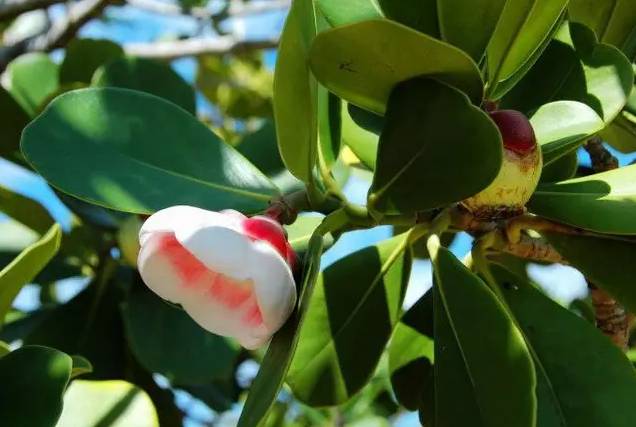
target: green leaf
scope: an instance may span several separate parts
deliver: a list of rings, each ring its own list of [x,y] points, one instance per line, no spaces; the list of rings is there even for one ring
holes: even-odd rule
[[[4,318],[10,308],[13,301],[23,286],[33,280],[37,274],[41,271],[57,252],[59,248],[62,234],[59,225],[55,223],[43,237],[22,251],[18,257],[0,271],[0,328],[4,322]]]
[[[389,100],[384,130],[380,138],[376,168],[372,185],[369,194],[369,205],[375,210],[385,213],[410,213],[439,207],[462,200],[477,193],[489,185],[499,172],[502,159],[501,136],[495,125],[484,112],[470,103],[467,97],[457,90],[437,81],[428,79],[415,79],[396,86]]]
[[[311,182],[317,154],[317,134],[318,130],[317,115],[317,84],[309,69],[308,60],[310,46],[316,34],[316,17],[312,0],[295,0],[292,5],[281,36],[274,76],[274,112],[278,144],[283,161],[291,173],[305,183]]]
[[[507,2],[503,8],[498,22],[487,47],[488,83],[495,86],[500,82],[510,77],[526,63],[535,51],[541,46],[555,24],[559,19],[567,4],[567,0],[523,0],[512,2]],[[460,10],[459,13],[474,13]]]
[[[59,66],[52,61],[47,54],[41,53],[28,53],[13,60],[8,66],[6,71],[8,83],[7,89],[24,110],[31,116],[35,116],[39,111],[44,101],[58,89],[58,82]]]
[[[311,238],[315,230],[322,222],[323,218],[319,216],[299,216],[293,224],[284,226],[288,236],[288,240],[290,244],[296,252],[303,252],[307,251]],[[329,233],[323,237],[323,248],[329,248],[334,242],[333,236]]]
[[[117,44],[112,41],[86,38],[84,39],[75,39],[70,42],[66,48],[65,56],[60,68],[60,83],[64,84],[76,82],[80,82],[90,84],[93,74],[99,67],[112,61],[124,55],[123,49]]]
[[[5,355],[11,352],[11,350],[8,344],[3,341],[0,341],[0,358]]]
[[[341,116],[342,101],[338,98],[321,86],[318,89],[318,135],[320,155],[320,161],[324,168],[331,170],[338,158],[341,147],[341,135],[342,131]]]
[[[469,4],[464,0],[438,0],[438,16],[442,39],[460,48],[470,55],[475,62],[480,62],[492,37],[503,10],[506,4],[506,0],[480,0],[474,1]]]
[[[425,76],[433,77],[465,92],[475,104],[481,104],[483,85],[477,66],[468,56],[459,49],[397,23],[386,20],[370,20],[325,31],[317,36],[311,48],[310,57],[311,68],[317,79],[331,91],[340,97],[358,106],[380,114],[384,113],[391,90],[397,83],[414,77]]]
[[[106,64],[96,70],[92,80],[92,85],[99,87],[115,87],[131,89],[148,93],[165,99],[181,107],[192,114],[196,114],[195,96],[193,88],[176,73],[169,65],[144,58],[122,57]],[[157,121],[153,123],[163,123]]]
[[[516,318],[533,353],[537,372],[537,396],[538,402],[537,427],[561,427],[565,426],[592,427],[602,426],[621,427],[633,426],[636,422],[636,408],[633,404],[633,397],[636,392],[636,373],[624,354],[592,325],[552,301],[526,281],[495,265],[492,271],[502,285],[502,291],[513,314]]]
[[[64,397],[64,409],[56,427],[95,426],[102,426],[123,427],[127,426],[144,427],[159,427],[159,422],[157,413],[149,396],[140,388],[130,383],[121,380],[105,381],[95,381],[75,380],[69,387]]]
[[[300,335],[299,331],[305,320],[307,313],[307,308],[314,292],[314,288],[319,276],[320,262],[323,246],[323,238],[319,235],[314,235],[311,240],[304,261],[302,280],[299,289],[299,304],[282,328],[273,336],[262,362],[258,373],[252,384],[238,423],[238,427],[257,427],[261,421],[266,419],[268,412],[274,403],[282,386],[297,348]]]
[[[632,220],[636,215],[636,164],[601,173],[552,184],[540,185],[529,202],[528,207],[532,212],[550,219],[577,227],[601,233],[635,235],[636,231],[636,223]]]
[[[340,0],[316,0],[316,4],[318,8],[330,25],[334,27],[361,21],[383,17],[383,13],[380,9],[376,0],[351,0],[344,2]]]
[[[170,206],[184,204],[215,210],[231,208],[244,212],[258,212],[265,208],[269,199],[277,195],[277,190],[267,178],[239,154],[188,113],[171,103],[151,95],[119,88],[94,88],[69,92],[55,99],[46,111],[25,129],[22,140],[22,151],[31,165],[53,185],[63,191],[85,201],[116,210],[145,214]]]
[[[552,162],[548,165],[543,167],[541,174],[540,181],[542,183],[551,183],[563,181],[574,177],[578,167],[578,157],[576,151],[573,151]]]
[[[624,153],[630,153],[636,151],[636,117],[627,111],[623,111],[608,126],[599,133],[599,136],[613,147]]]
[[[501,302],[484,282],[472,273],[445,248],[439,246],[439,240],[434,236],[429,239],[429,249],[432,255],[434,275],[435,382],[436,416],[435,425],[446,427],[476,425],[492,427],[531,427],[535,425],[537,403],[534,395],[535,383],[535,371],[529,351],[519,330]]]
[[[556,101],[542,106],[533,114],[530,120],[539,144],[541,145],[544,168],[561,157],[575,151],[580,146],[588,139],[604,127],[603,120],[588,106],[579,102],[567,101]]]
[[[46,209],[39,203],[32,199],[17,193],[13,192],[1,185],[0,186],[0,211],[25,225],[34,231],[40,234],[44,234],[50,228],[54,221]]]
[[[632,312],[636,310],[636,289],[633,284],[636,273],[636,266],[633,260],[636,249],[636,241],[609,237],[601,238],[589,236],[569,235],[543,232],[555,249],[592,282],[606,291],[628,308]]]
[[[395,326],[398,322],[410,272],[411,258],[407,246],[407,233],[356,252],[328,267],[319,278],[314,295],[309,303],[306,320],[300,332],[298,347],[291,366],[287,380],[295,396],[303,402],[313,406],[335,405],[347,400],[361,389],[370,379]]]
[[[129,345],[136,358],[148,371],[160,373],[173,383],[182,384],[202,384],[231,375],[238,351],[224,338],[205,331],[190,318],[185,311],[167,304],[151,292],[144,290],[131,293],[128,298],[122,305],[122,313]]]
[[[438,21],[438,9],[436,0],[377,0],[387,18],[400,23],[435,38],[440,38],[440,31]]]
[[[85,358],[81,356],[77,355],[72,355],[72,362],[71,379],[84,374],[91,373],[93,370],[92,364]]]
[[[434,351],[433,346],[433,293],[429,291],[422,297],[404,314],[396,327],[388,349],[390,378],[393,389],[397,399],[405,408],[413,411],[419,408],[424,398],[424,394],[430,391],[425,388],[433,384],[426,384],[433,374]]]
[[[55,425],[62,411],[62,396],[71,376],[72,362],[71,358],[66,354],[51,348],[39,346],[24,346],[0,358],[0,411],[4,424],[14,427],[50,427]]]
[[[374,171],[376,161],[379,136],[361,127],[355,122],[351,116],[350,108],[351,104],[345,104],[343,100],[341,111],[342,133],[342,142],[347,145],[362,162],[363,164]]]
[[[0,128],[0,156],[5,157],[13,154],[19,150],[19,142],[21,133],[23,129],[30,120],[29,116],[23,108],[13,97],[10,93],[0,86],[0,116],[3,117],[3,124]]]
[[[570,100],[585,103],[597,113],[606,124],[612,121],[619,113],[625,104],[632,89],[634,76],[631,65],[622,53],[613,46],[597,43],[590,31],[579,24],[570,24],[569,29],[572,36],[568,33],[568,25],[563,25],[558,34],[558,38],[551,41],[543,55],[526,75],[508,94],[502,101],[501,108],[511,108],[530,113],[546,103],[557,100]]]
[[[636,52],[634,48],[632,39],[636,28],[636,6],[631,0],[570,0],[568,9],[570,18],[572,21],[581,23],[593,30],[598,38],[601,42],[613,45],[622,50],[629,59],[633,59]]]

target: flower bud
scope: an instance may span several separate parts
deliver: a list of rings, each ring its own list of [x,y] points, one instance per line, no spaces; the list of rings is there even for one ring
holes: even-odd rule
[[[236,338],[241,345],[249,349],[257,348],[268,342],[271,337],[285,322],[293,310],[296,300],[296,289],[292,271],[296,261],[295,254],[288,242],[283,227],[271,218],[259,216],[249,218],[238,212],[230,210],[215,212],[187,206],[174,206],[155,213],[144,223],[138,236],[141,247],[137,266],[146,285],[161,297],[181,306],[203,328],[215,334]]]
[[[488,113],[499,129],[503,142],[503,159],[501,168],[496,178],[487,188],[474,196],[463,201],[462,205],[476,217],[483,220],[493,220],[512,217],[524,213],[525,205],[532,195],[538,184],[542,167],[542,154],[529,120],[522,113],[512,110],[500,110]]]

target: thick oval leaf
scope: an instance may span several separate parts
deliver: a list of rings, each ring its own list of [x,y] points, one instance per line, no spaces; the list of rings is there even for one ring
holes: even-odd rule
[[[500,81],[505,80],[511,76],[526,63],[535,51],[541,46],[566,7],[568,0],[519,0],[514,2],[508,1],[504,6],[494,32],[487,47],[488,81],[491,86],[495,87]],[[473,13],[472,9],[463,13]]]
[[[335,27],[360,21],[383,17],[383,13],[375,0],[351,0],[344,2],[340,0],[316,0],[316,4],[318,8],[330,25]]]
[[[0,211],[25,225],[34,231],[40,234],[45,234],[53,224],[54,220],[46,209],[38,202],[30,198],[11,191],[0,184]]]
[[[377,154],[379,136],[359,126],[353,119],[347,104],[343,102],[341,110],[342,134],[342,142],[347,145],[366,167],[374,171]]]
[[[81,375],[91,373],[93,370],[92,363],[91,365],[90,361],[83,357],[78,355],[71,356],[72,362],[71,379]]]
[[[0,114],[3,119],[3,124],[0,128],[0,156],[9,156],[15,154],[19,149],[19,142],[21,133],[23,129],[30,120],[29,116],[23,108],[13,97],[10,93],[0,86]]]
[[[474,103],[481,104],[483,84],[476,64],[462,51],[450,45],[394,22],[386,20],[370,20],[329,30],[319,34],[311,47],[310,60],[312,70],[317,79],[331,91],[340,97],[358,106],[380,114],[384,113],[391,90],[397,83],[418,76],[426,76],[433,77],[460,89],[468,95]]]
[[[435,381],[436,417],[435,425],[447,427],[475,425],[491,427],[535,427],[537,402],[534,393],[536,383],[534,366],[521,332],[502,304],[486,284],[478,277],[472,273],[445,248],[439,246],[439,240],[434,236],[429,239],[429,247],[432,257],[434,276]]]
[[[573,179],[557,183],[541,185],[534,194],[528,205],[531,212],[553,220],[600,233],[636,235],[636,223],[633,219],[636,215],[636,164],[601,173]]]
[[[292,5],[281,36],[275,70],[273,104],[278,144],[283,161],[291,173],[303,182],[311,183],[316,159],[317,147],[317,84],[309,69],[308,60],[310,46],[316,34],[316,17],[312,0],[295,0]]]
[[[71,375],[72,363],[71,357],[66,354],[51,348],[39,346],[24,346],[0,358],[0,412],[3,424],[14,427],[49,427],[54,426],[62,411],[62,397]]]
[[[443,39],[468,53],[476,62],[480,62],[490,41],[507,1],[503,0],[480,0],[468,2],[464,0],[438,0],[438,14],[441,33]]]
[[[501,108],[511,108],[530,113],[546,103],[557,100],[570,100],[585,103],[597,113],[606,124],[612,121],[619,113],[625,104],[632,89],[634,78],[631,64],[620,51],[613,46],[597,43],[590,31],[579,24],[570,24],[569,29],[577,43],[575,47],[565,24],[560,30],[557,39],[552,40],[544,53],[528,73],[506,96],[501,103]]]
[[[440,31],[438,21],[437,0],[377,0],[382,10],[387,18],[405,25],[418,31],[436,38],[440,38]]]
[[[413,411],[419,409],[426,393],[430,391],[426,389],[427,382],[433,373],[434,352],[433,347],[433,293],[429,291],[422,297],[404,314],[396,327],[388,350],[390,378],[393,389],[397,399],[405,408]]]
[[[75,39],[70,42],[66,49],[65,56],[60,68],[60,83],[64,84],[67,83],[80,82],[90,84],[92,78],[94,73],[99,67],[112,61],[124,55],[123,49],[117,44],[109,40],[87,39]]]
[[[93,77],[92,84],[99,87],[118,87],[136,90],[152,94],[170,101],[194,115],[196,113],[195,96],[193,88],[178,75],[169,65],[144,58],[125,57],[115,60],[97,69]],[[158,121],[154,123],[163,123]]]
[[[323,218],[319,216],[307,216],[303,215],[298,217],[294,223],[290,225],[286,225],[285,229],[288,235],[288,240],[290,244],[296,252],[306,252],[315,230],[322,222]],[[323,237],[323,248],[329,248],[334,242],[334,237],[330,234],[328,234]]]
[[[44,101],[57,90],[59,85],[58,80],[59,66],[52,61],[47,54],[41,53],[30,53],[21,56],[12,61],[7,68],[7,89],[24,110],[31,116],[35,116],[39,111]]]
[[[612,121],[612,123],[600,132],[599,136],[611,146],[624,153],[631,153],[636,151],[636,116],[626,111],[624,111]]]
[[[309,303],[306,320],[300,332],[298,347],[291,366],[287,380],[295,396],[302,401],[313,406],[335,405],[347,400],[361,389],[371,378],[394,327],[398,321],[410,271],[411,256],[407,248],[407,234],[394,238],[351,254],[327,268],[319,278],[314,295]]]
[[[552,162],[547,166],[544,165],[541,173],[540,182],[543,183],[551,183],[563,181],[574,177],[576,174],[578,166],[578,157],[576,151],[573,151]]]
[[[632,39],[636,25],[636,4],[630,0],[570,0],[568,9],[570,18],[573,22],[580,22],[593,30],[598,38],[601,42],[613,45],[622,50],[630,60],[634,59],[634,55],[636,52]]]
[[[176,384],[205,384],[215,379],[224,378],[231,375],[238,351],[224,338],[207,332],[198,325],[182,310],[167,304],[155,295],[146,291],[139,291],[131,294],[122,306],[122,311],[128,342],[137,359],[148,371],[160,373]]]
[[[383,213],[410,213],[439,207],[462,200],[475,194],[489,185],[499,172],[503,152],[500,133],[485,113],[471,104],[466,96],[450,86],[432,79],[415,79],[398,85],[390,96],[384,130],[380,138],[375,174],[369,194],[369,206]]]
[[[80,199],[108,208],[135,213],[149,213],[165,207],[182,204],[214,210],[231,208],[244,212],[257,212],[265,208],[269,199],[278,193],[269,180],[231,147],[223,142],[205,126],[179,107],[160,98],[139,92],[116,88],[81,89],[66,93],[52,102],[47,110],[25,129],[22,139],[22,151],[33,167],[57,188]]]
[[[636,288],[633,283],[636,276],[636,265],[633,260],[636,252],[636,241],[632,240],[608,237],[602,238],[587,236],[567,235],[554,233],[542,233],[562,256],[566,258],[572,265],[583,273],[587,279],[605,290],[624,305],[632,312],[636,312]]]
[[[548,166],[562,156],[574,151],[590,137],[600,131],[604,126],[603,120],[589,107],[583,103],[571,101],[556,101],[542,106],[533,114],[530,120],[538,142],[541,146],[544,167]]]
[[[18,257],[0,271],[0,327],[1,327],[14,299],[22,288],[25,285],[35,278],[37,274],[41,271],[57,252],[59,248],[62,234],[59,224],[54,224],[42,238],[22,251]]]
[[[93,381],[75,380],[69,387],[64,397],[64,409],[56,427],[95,426],[102,426],[123,427],[127,426],[144,427],[158,427],[159,423],[157,413],[149,396],[140,388],[130,383],[118,380],[108,381]]]
[[[257,427],[261,421],[266,419],[267,415],[275,401],[282,386],[297,348],[300,335],[300,329],[305,320],[308,308],[320,271],[320,259],[323,247],[323,238],[319,235],[314,235],[309,243],[309,247],[305,256],[302,279],[299,289],[299,304],[282,328],[273,336],[262,362],[258,373],[252,384],[238,423],[238,427]]]
[[[331,170],[338,158],[341,147],[341,133],[342,128],[341,115],[342,101],[336,96],[329,92],[324,87],[319,87],[318,92],[318,133],[320,156],[321,167]]]
[[[528,346],[532,348],[537,374],[537,397],[538,401],[537,426],[546,427],[595,427],[599,426],[626,427],[636,425],[636,407],[633,403],[633,397],[636,393],[636,373],[624,354],[593,326],[588,322],[556,304],[524,280],[502,268],[495,265],[492,272],[502,285],[502,291],[525,336]]]

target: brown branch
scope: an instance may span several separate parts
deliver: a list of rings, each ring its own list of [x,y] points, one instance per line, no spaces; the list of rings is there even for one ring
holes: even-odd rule
[[[595,137],[586,142],[585,148],[591,160],[593,170],[597,173],[603,172],[618,168],[619,164],[617,158],[615,157],[604,147],[600,138]]]
[[[238,40],[234,37],[230,36],[223,36],[211,38],[196,38],[161,42],[147,43],[133,43],[125,45],[124,49],[127,54],[140,57],[169,60],[187,56],[198,56],[208,54],[212,55],[233,54],[238,54],[255,50],[274,48],[278,46],[278,39],[246,40]]]
[[[564,265],[569,265],[569,263],[552,245],[545,240],[540,238],[533,238],[526,235],[522,235],[519,240],[514,243],[506,239],[500,240],[498,245],[494,247],[500,251],[505,252],[520,258],[541,262],[556,263]]]
[[[65,0],[7,0],[0,4],[0,21],[13,19],[26,12],[46,8],[54,4],[61,3]]]

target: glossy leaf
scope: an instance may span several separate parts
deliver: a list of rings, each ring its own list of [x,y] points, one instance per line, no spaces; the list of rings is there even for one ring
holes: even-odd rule
[[[389,368],[392,387],[398,401],[406,408],[410,410],[417,410],[422,402],[424,394],[428,392],[426,388],[426,382],[433,373],[434,350],[433,345],[433,294],[430,290],[422,297],[404,314],[396,327],[388,349],[389,363]]]
[[[347,145],[366,167],[374,171],[376,161],[379,136],[359,126],[353,119],[346,103],[343,102],[341,110],[342,134],[342,142]]]
[[[103,425],[113,427],[135,426],[140,427],[158,427],[159,423],[156,411],[150,398],[142,389],[130,383],[121,380],[107,381],[95,381],[75,380],[69,387],[64,397],[64,409],[56,427],[95,426]]]
[[[630,153],[636,151],[636,117],[626,111],[624,111],[612,121],[612,123],[600,132],[599,136],[611,146],[624,153]]]
[[[580,22],[593,30],[601,42],[613,45],[622,50],[629,59],[634,59],[634,55],[636,51],[632,38],[636,29],[636,7],[632,1],[628,0],[570,0],[569,5],[569,11],[570,19],[574,22]]]
[[[538,142],[541,146],[544,168],[561,157],[576,150],[580,146],[589,138],[601,130],[604,126],[603,120],[589,107],[583,103],[570,101],[556,101],[542,106],[533,114],[530,120]]]
[[[303,182],[311,182],[317,154],[317,84],[309,69],[308,60],[310,46],[316,34],[316,17],[312,0],[295,0],[292,5],[281,36],[274,76],[274,112],[278,144],[283,161],[291,173]]]
[[[261,421],[266,419],[268,413],[275,401],[286,377],[298,345],[300,330],[306,318],[308,307],[313,295],[320,269],[320,259],[323,247],[323,240],[321,236],[315,234],[311,240],[304,261],[302,280],[299,289],[299,304],[285,324],[273,337],[262,361],[258,374],[252,384],[238,423],[237,427],[257,427]]]
[[[438,21],[438,9],[436,0],[376,0],[387,18],[412,28],[420,32],[436,38],[440,38],[440,31]]]
[[[410,253],[406,249],[407,234],[402,235],[353,253],[328,267],[318,279],[316,289],[307,309],[306,320],[300,332],[298,347],[290,369],[287,381],[296,397],[311,406],[335,405],[347,400],[361,389],[371,378],[394,327],[398,323],[410,270]]]
[[[27,113],[31,116],[35,116],[39,111],[44,101],[58,89],[58,82],[59,66],[52,61],[47,54],[41,53],[28,53],[15,59],[8,65],[7,70],[8,90],[14,98]]]
[[[89,39],[75,39],[68,44],[63,61],[60,67],[60,83],[64,84],[67,83],[79,82],[90,84],[93,74],[99,67],[112,61],[124,55],[123,49],[117,44],[109,40]]]
[[[506,4],[506,0],[479,0],[471,2],[469,9],[465,0],[438,0],[438,14],[442,39],[458,47],[466,52],[477,62],[481,60],[494,32],[500,17]]]
[[[586,236],[569,235],[553,233],[541,233],[546,236],[555,249],[575,267],[585,275],[587,279],[605,290],[624,305],[631,311],[636,310],[636,290],[632,283],[636,273],[636,266],[633,261],[636,250],[636,241],[611,237],[605,238]]]
[[[303,252],[307,251],[312,235],[324,218],[317,216],[307,216],[303,215],[298,217],[294,223],[290,225],[286,225],[285,229],[288,235],[288,241],[296,252]],[[323,237],[323,248],[328,248],[333,244],[334,240],[332,234],[328,234]]]
[[[633,404],[633,397],[636,392],[636,373],[624,354],[592,325],[552,301],[527,282],[498,266],[493,266],[493,272],[502,285],[502,291],[513,314],[516,318],[533,353],[537,372],[537,396],[538,402],[537,427],[560,427],[564,426],[593,427],[600,426],[627,427],[636,424],[636,408]]]
[[[361,21],[377,18],[382,18],[383,14],[376,0],[351,0],[344,2],[340,0],[316,0],[316,4],[318,8],[330,25],[334,27]]]
[[[3,118],[3,124],[0,128],[0,156],[8,156],[13,154],[19,150],[19,141],[22,130],[30,120],[29,116],[23,108],[13,97],[10,93],[0,86],[0,114]]]
[[[487,48],[488,62],[488,80],[491,85],[495,85],[500,81],[505,80],[514,74],[532,55],[541,45],[550,32],[554,25],[559,19],[567,4],[567,0],[521,0],[513,2],[507,2],[503,8],[498,22]]]
[[[484,282],[472,273],[445,248],[439,246],[439,240],[434,236],[429,239],[429,248],[432,256],[434,275],[435,384],[435,425],[448,427],[474,425],[493,427],[535,426],[537,404],[534,392],[536,382],[535,371],[529,351],[519,330],[501,302]]]
[[[540,183],[551,183],[563,181],[574,177],[577,171],[578,165],[578,157],[576,151],[573,151],[552,162],[548,165],[543,167],[540,179]]]
[[[143,58],[123,57],[108,63],[97,69],[93,77],[93,85],[99,87],[114,87],[125,88],[145,92],[165,99],[181,107],[192,114],[196,114],[195,96],[193,88],[166,64]]]
[[[420,76],[429,76],[454,86],[468,95],[474,103],[481,104],[483,85],[476,65],[465,53],[450,45],[394,22],[386,20],[372,20],[336,28],[320,33],[316,38],[311,48],[310,57],[311,68],[317,79],[331,91],[340,97],[358,106],[380,114],[384,113],[391,90],[399,82]]]
[[[552,184],[541,185],[534,194],[528,206],[531,212],[553,220],[600,233],[636,235],[636,223],[632,220],[636,214],[636,164],[618,169]]]
[[[66,354],[51,348],[39,346],[24,346],[0,358],[0,409],[3,424],[9,425],[13,427],[50,427],[55,425],[62,411],[62,397],[71,375],[72,363],[71,357]]]
[[[71,379],[84,374],[91,373],[93,369],[92,365],[89,360],[81,356],[77,355],[71,356],[72,362]]]
[[[238,350],[224,338],[205,331],[190,318],[185,311],[167,304],[154,294],[144,290],[131,294],[122,306],[122,313],[129,345],[137,359],[148,371],[160,373],[173,383],[182,384],[204,384],[231,374]]]
[[[500,133],[485,113],[470,103],[467,97],[452,87],[431,79],[415,79],[397,86],[391,95],[387,111],[385,127],[380,139],[374,180],[368,196],[370,207],[383,213],[410,213],[439,207],[462,200],[484,189],[496,176],[501,166],[502,150]]]
[[[0,327],[3,325],[5,316],[10,308],[13,301],[23,286],[33,280],[37,274],[41,271],[57,252],[59,248],[62,234],[59,224],[54,224],[42,238],[22,251],[18,257],[0,271]]]
[[[39,203],[32,199],[11,191],[0,184],[0,211],[20,222],[39,234],[44,234],[53,225],[54,221],[48,211]]]
[[[157,97],[139,92],[115,88],[102,88],[73,91],[58,97],[45,112],[29,125],[23,134],[22,151],[32,166],[54,186],[80,199],[112,209],[136,213],[149,213],[169,206],[182,204],[217,210],[230,208],[245,212],[257,212],[267,206],[267,201],[278,192],[269,180],[231,147],[223,142],[204,125],[175,105]]]
[[[570,100],[585,103],[597,113],[606,124],[612,121],[623,108],[632,89],[634,76],[631,65],[620,51],[613,46],[597,43],[590,31],[578,24],[571,24],[568,33],[568,26],[564,25],[558,33],[558,38],[551,42],[542,56],[526,75],[502,101],[501,108],[511,108],[530,113],[546,103],[557,100]]]

